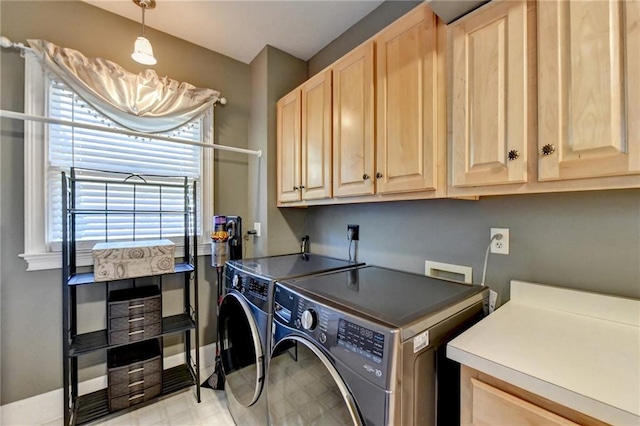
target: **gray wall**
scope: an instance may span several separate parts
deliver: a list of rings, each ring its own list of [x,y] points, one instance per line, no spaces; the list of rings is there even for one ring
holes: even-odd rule
[[[355,47],[368,39],[395,20],[422,2],[418,1],[404,0],[387,0],[365,17],[342,34],[321,50],[308,61],[308,76],[311,77],[341,57]]]
[[[285,209],[279,210],[276,206],[276,101],[306,80],[306,63],[274,47],[266,46],[250,64],[251,74],[251,122],[249,134],[249,146],[253,149],[261,149],[263,156],[259,158],[250,158],[249,187],[250,222],[246,226],[252,226],[254,221],[261,223],[261,237],[250,237],[247,256],[262,256],[288,253],[298,250],[298,242],[304,231],[305,219],[305,212],[297,209]]]
[[[640,190],[614,190],[574,193],[487,197],[478,201],[438,200],[316,207],[310,208],[307,217],[307,229],[312,241],[312,252],[347,258],[346,224],[360,224],[359,260],[372,264],[423,273],[425,259],[474,267],[474,282],[481,282],[483,261],[491,227],[510,227],[510,256],[490,255],[486,282],[499,291],[503,302],[509,299],[508,284],[511,279],[521,279],[629,297],[640,297]],[[381,29],[400,15],[407,3],[387,1],[309,60],[309,75],[313,75]]]
[[[26,263],[17,256],[24,251],[23,192],[24,157],[23,152],[23,123],[3,118],[0,124],[0,208],[1,254],[0,259],[1,367],[1,405],[61,387],[62,382],[61,341],[61,311],[60,270],[26,272]],[[133,62],[129,56],[140,27],[139,22],[134,22],[78,1],[4,1],[0,2],[1,33],[14,41],[24,42],[28,38],[43,38],[62,46],[77,49],[89,57],[102,57],[116,62],[133,72],[141,71],[142,66]],[[160,75],[221,91],[229,101],[227,106],[216,108],[216,143],[247,148],[250,104],[249,66],[227,57],[148,28],[147,33],[159,62],[154,68]],[[215,152],[215,212],[219,214],[239,214],[244,217],[248,216],[247,180],[248,158],[242,154]],[[2,109],[23,111],[24,63],[17,52],[3,49],[0,55],[0,104]],[[212,302],[216,289],[216,279],[207,257],[200,257],[200,273],[201,341],[203,345],[215,342],[215,313]],[[88,286],[80,291],[81,313],[103,307],[103,288]],[[104,373],[103,359],[84,359],[81,379]],[[168,291],[165,303],[168,310],[180,309],[178,283],[169,281],[164,284]],[[81,318],[83,327],[91,327],[104,321],[104,311],[98,311]]]
[[[640,298],[640,189],[491,197],[475,201],[453,200],[432,200],[318,207],[309,208],[308,231],[314,244],[314,252],[347,258],[346,224],[360,224],[360,241],[358,247],[358,260],[371,264],[424,274],[424,260],[431,260],[473,267],[474,282],[481,282],[484,257],[491,227],[510,228],[510,252],[508,256],[491,254],[488,263],[486,283],[500,293],[503,302],[509,299],[508,283],[512,278],[628,297]]]

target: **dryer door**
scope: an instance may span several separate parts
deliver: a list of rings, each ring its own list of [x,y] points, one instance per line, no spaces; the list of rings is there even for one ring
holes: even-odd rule
[[[226,295],[221,303],[219,315],[219,335],[221,347],[221,358],[226,380],[225,384],[239,403],[245,406],[251,406],[259,397],[264,379],[264,373],[263,362],[264,358],[258,328],[248,303],[238,294],[231,292]]]
[[[270,359],[267,380],[267,388],[270,422],[274,425],[307,425],[312,424],[355,425],[359,426],[363,424],[354,399],[338,372],[324,353],[311,342],[298,336],[289,336],[279,341],[273,351],[274,357]]]

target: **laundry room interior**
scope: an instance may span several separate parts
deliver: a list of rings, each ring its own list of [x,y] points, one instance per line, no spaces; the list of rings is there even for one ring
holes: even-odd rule
[[[83,424],[452,424],[513,424],[535,411],[534,424],[638,424],[640,417],[640,339],[640,111],[639,58],[632,46],[640,45],[640,7],[637,1],[491,0],[451,12],[453,1],[357,1],[195,2],[86,0],[34,1],[1,0],[0,5],[0,381],[0,423],[8,425]],[[211,97],[196,116],[207,139],[186,140],[189,126],[163,128],[166,171],[146,165],[144,155],[110,170],[124,155],[104,143],[96,159],[82,163],[93,151],[55,153],[54,124],[70,135],[74,124],[34,119],[55,110],[34,109],[32,91],[49,103],[68,92],[79,108],[97,108],[81,90],[32,85],[34,73],[71,85],[55,68],[63,59],[69,57],[69,68],[87,66],[151,78],[152,84],[182,83]],[[118,244],[131,239],[166,241],[171,250],[169,271],[98,278],[96,243]],[[135,196],[145,197],[161,187],[158,205],[164,206],[164,187],[177,187],[172,205],[152,238],[143,233],[158,215],[135,205]],[[252,20],[243,30],[260,45],[252,51],[234,51],[238,39],[215,30],[216,22],[230,18]],[[133,210],[109,220],[108,191],[114,181],[133,186]],[[147,335],[134,327],[150,315],[132,316],[139,300],[156,297],[159,332]],[[177,183],[154,179],[168,175],[182,178],[188,168],[169,154],[176,139],[194,153],[197,174]],[[151,360],[134,352],[155,341],[159,370],[139,380],[129,380],[137,365]],[[132,60],[131,47],[141,32],[152,44],[157,64],[150,66]],[[284,26],[289,8],[310,28],[285,27],[298,32],[269,39],[259,28]],[[105,197],[102,218],[79,233],[86,217],[98,215],[75,205],[85,198]],[[207,26],[196,20],[199,7],[214,8],[227,8]],[[112,323],[119,317],[126,323],[124,341],[112,340]],[[145,140],[142,131],[116,121],[108,127],[125,128],[131,141]],[[115,366],[129,371],[122,394],[116,394]],[[172,20],[191,28],[190,39],[171,30]],[[115,317],[113,304],[125,300],[127,314]],[[437,394],[450,395],[456,403],[447,405]],[[219,39],[220,48],[207,47],[207,39]],[[501,408],[504,400],[516,407],[517,413]],[[311,40],[324,25],[323,41]],[[187,376],[172,383],[170,372]],[[52,166],[62,156],[72,163]],[[288,376],[301,378],[288,389]],[[101,393],[99,404],[86,396]]]

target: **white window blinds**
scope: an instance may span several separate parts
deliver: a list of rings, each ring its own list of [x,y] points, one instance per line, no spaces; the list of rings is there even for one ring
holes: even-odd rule
[[[202,155],[200,147],[126,135],[50,123],[48,130],[48,237],[48,241],[55,246],[62,240],[61,193],[61,171],[69,171],[71,167],[130,173],[141,175],[182,176],[192,180],[201,180]],[[184,233],[182,215],[136,214],[135,218],[123,215],[112,215],[106,227],[104,215],[83,215],[78,217],[76,240],[89,242],[106,240],[181,237]],[[77,190],[76,208],[99,209],[173,210],[178,212],[184,208],[183,190],[179,188],[159,194],[157,188],[140,186],[135,189],[128,185],[122,185],[122,190],[112,191],[105,201],[103,185],[84,182]],[[48,100],[48,113],[50,117],[88,124],[105,125],[114,128],[120,127],[98,113],[62,83],[50,79],[49,83]],[[164,135],[203,143],[203,119],[199,119]],[[198,208],[200,198],[198,190]]]

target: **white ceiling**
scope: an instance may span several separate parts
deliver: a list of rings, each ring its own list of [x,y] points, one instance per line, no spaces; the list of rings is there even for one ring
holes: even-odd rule
[[[146,10],[145,25],[246,63],[250,63],[266,44],[280,49],[300,59],[307,60],[378,6],[384,0],[294,0],[282,1],[260,0],[156,0],[156,9]],[[141,10],[130,0],[83,0],[88,3],[141,23]]]

